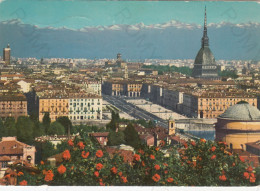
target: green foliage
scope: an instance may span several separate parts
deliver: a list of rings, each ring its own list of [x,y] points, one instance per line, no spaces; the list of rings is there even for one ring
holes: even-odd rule
[[[124,131],[125,140],[126,144],[131,146],[135,148],[139,148],[141,145],[141,141],[138,134],[133,125],[133,124],[130,123],[126,128]]]
[[[56,121],[52,123],[51,124],[49,129],[47,129],[47,134],[50,135],[63,135],[65,134],[65,130],[63,126],[58,122]]]
[[[138,119],[140,120],[133,120],[130,122],[135,123],[136,123],[141,125],[145,127],[146,128],[151,128],[155,127],[154,121],[153,123],[150,119],[148,123],[147,121],[143,119]]]
[[[4,125],[2,120],[0,117],[0,138],[5,136],[5,134],[6,134]]]
[[[112,131],[110,131],[108,137],[108,145],[113,146],[123,144],[125,143],[124,137],[124,133],[121,131],[116,132]]]
[[[15,121],[14,117],[7,117],[4,123],[5,131],[5,136],[16,136],[17,134],[16,128],[15,125]]]
[[[172,66],[166,65],[168,66],[154,65],[144,65],[143,68],[153,69],[154,70],[158,71],[158,74],[161,75],[165,72],[176,72],[190,76],[192,72],[192,71],[193,70],[188,67],[180,67]]]
[[[33,131],[34,125],[32,121],[31,121],[29,117],[23,116],[19,116],[16,123],[17,135],[17,139],[22,142],[29,144],[32,144],[33,142],[34,137],[33,136]]]
[[[49,128],[50,128],[51,120],[49,116],[49,114],[47,111],[44,115],[43,120],[43,122],[42,122],[45,129],[46,134],[47,133]]]
[[[220,71],[219,69],[218,74],[219,76],[224,77],[235,79],[238,78],[237,72],[236,71],[226,70]]]
[[[72,124],[70,120],[67,116],[63,116],[58,118],[57,119],[56,121],[63,125],[63,126],[65,129],[65,130],[66,135],[68,133],[68,129],[71,128],[72,128]],[[73,129],[70,129],[70,133],[72,130]]]
[[[115,131],[117,127],[117,125],[120,121],[119,113],[116,112],[112,110],[111,113],[112,117],[110,123],[109,122],[106,126],[108,130],[109,129]]]
[[[55,149],[53,144],[51,142],[47,141],[45,142],[36,142],[35,144],[37,152],[36,155],[37,160],[36,163],[39,163],[39,161],[44,160],[45,160],[49,157],[59,153],[61,151],[56,149]]]

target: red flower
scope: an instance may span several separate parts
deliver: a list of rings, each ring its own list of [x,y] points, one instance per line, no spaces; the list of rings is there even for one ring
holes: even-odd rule
[[[156,174],[151,178],[156,182],[158,182],[160,179],[160,175]]]
[[[153,167],[157,170],[161,169],[159,168],[161,167],[157,164]]]
[[[53,170],[49,170],[44,172],[45,176],[45,179],[43,179],[47,182],[52,181],[54,176],[54,175],[52,171]]]
[[[200,141],[201,142],[205,143],[206,141],[206,140],[201,138]]]
[[[150,159],[154,160],[155,158],[155,156],[151,154],[150,157]]]
[[[155,150],[158,151],[159,151],[159,147],[156,147]]]
[[[69,147],[70,146],[74,146],[74,144],[72,140],[70,139],[68,142]]]
[[[144,168],[145,164],[143,160],[141,163]]]
[[[111,170],[111,171],[113,174],[117,174],[117,168],[116,167],[112,167]]]
[[[64,174],[66,171],[66,167],[64,165],[60,165],[57,170],[59,173],[60,174]]]
[[[191,141],[191,145],[195,146],[197,144],[193,141]]]
[[[103,154],[102,150],[98,150],[96,153],[96,157],[100,158],[104,155]]]
[[[98,183],[101,185],[99,186],[105,186],[105,185],[102,181]]]
[[[28,185],[27,184],[27,182],[28,181],[24,180],[20,182],[19,185],[24,186]]]
[[[193,167],[196,167],[196,161],[193,161]]]
[[[70,151],[69,150],[65,150],[63,153],[62,157],[64,158],[62,159],[69,160],[71,158]]]
[[[85,146],[83,142],[80,141],[77,145],[81,148],[79,149],[84,149]]]
[[[250,173],[250,175],[251,177],[255,177],[255,174],[254,173]]]
[[[41,163],[39,164],[44,165],[44,162],[42,161],[39,162]]]
[[[88,158],[89,154],[89,152],[86,153],[85,151],[82,151],[81,156],[84,158]]]
[[[167,179],[167,183],[168,182],[170,183],[174,181],[174,179],[170,177]]]
[[[166,170],[163,172],[166,174],[168,174],[168,171]]]
[[[185,148],[188,148],[188,145],[185,143],[183,144]]]
[[[18,172],[18,176],[21,176],[25,174],[22,172]]]
[[[233,167],[236,165],[234,161],[232,164]]]
[[[212,153],[213,152],[217,149],[216,148],[214,145],[211,149]]]
[[[140,159],[140,155],[136,154],[133,156],[135,161],[139,161]]]
[[[141,149],[140,149],[137,151],[141,154],[144,154],[144,151]]]
[[[168,164],[167,163],[163,163],[164,166],[168,167]]]
[[[243,157],[241,156],[239,156],[239,159],[242,160],[240,161],[244,163],[245,161]]]
[[[245,179],[249,179],[250,176],[248,172],[244,172],[243,175]]]
[[[221,176],[219,176],[219,180],[224,181],[228,180],[227,179],[225,175],[224,174]]]
[[[216,157],[216,155],[212,155],[211,160],[215,159]]]
[[[99,177],[99,173],[100,172],[96,171],[94,172],[94,176]]]
[[[128,182],[126,177],[122,176],[121,175],[121,179],[123,183],[127,183]]]
[[[248,172],[252,172],[253,170],[253,169],[250,165],[247,169]]]
[[[121,177],[122,176],[122,172],[120,172],[117,174]]]
[[[102,169],[103,167],[104,166],[100,163],[98,163],[97,165],[96,163],[96,168],[98,171]]]

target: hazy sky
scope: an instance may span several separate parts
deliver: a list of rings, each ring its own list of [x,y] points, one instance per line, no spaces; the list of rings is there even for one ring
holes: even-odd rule
[[[177,20],[186,23],[190,23],[203,24],[203,15],[205,5],[207,6],[208,18],[209,23],[231,22],[233,23],[260,22],[260,3],[254,2],[184,2],[162,1],[96,1],[74,0],[4,0],[0,0],[0,21],[4,21],[19,18],[23,23],[36,25],[41,27],[45,27],[49,26],[54,27],[65,27],[77,29],[87,26],[91,26],[121,24],[134,24],[142,22],[147,25],[167,22],[171,20]]]

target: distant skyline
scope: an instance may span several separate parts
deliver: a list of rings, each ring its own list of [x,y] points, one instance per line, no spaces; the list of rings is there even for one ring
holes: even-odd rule
[[[0,0],[0,49],[10,43],[13,57],[40,57],[89,58],[114,58],[119,51],[125,59],[149,59],[153,58],[166,59],[194,59],[200,47],[204,17],[204,9],[207,5],[208,32],[210,47],[216,59],[229,59],[260,60],[260,2],[215,2],[195,1],[191,2],[177,1],[109,1],[62,0]]]

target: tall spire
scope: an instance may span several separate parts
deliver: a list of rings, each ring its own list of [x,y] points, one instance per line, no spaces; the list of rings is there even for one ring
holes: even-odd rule
[[[205,5],[205,9],[204,22],[204,28],[202,40],[202,48],[206,47],[204,46],[209,46],[209,40],[207,34],[207,16],[206,11],[206,7]]]

